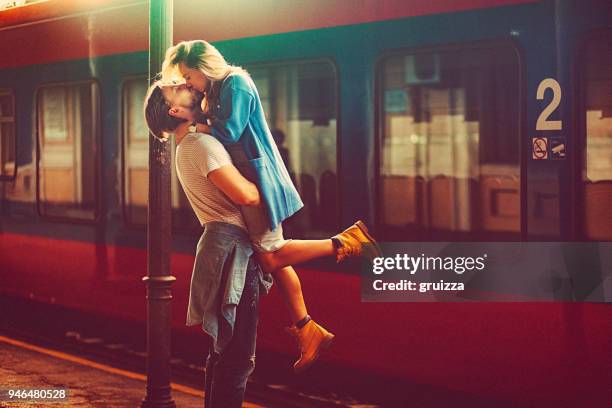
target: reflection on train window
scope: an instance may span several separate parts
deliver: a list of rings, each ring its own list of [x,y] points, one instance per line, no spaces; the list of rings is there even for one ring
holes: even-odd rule
[[[38,173],[38,182],[39,210],[41,215],[91,220],[95,219],[97,214],[97,200],[99,181],[98,163],[100,146],[97,123],[99,115],[99,95],[97,83],[91,82],[82,82],[70,84],[45,86],[40,89],[37,95],[39,140]]]
[[[123,149],[124,183],[124,208],[127,224],[144,225],[147,221],[148,185],[148,161],[149,135],[143,112],[143,104],[148,84],[145,77],[125,80],[123,91],[124,143]],[[200,225],[179,183],[174,165],[170,167],[172,172],[171,184],[172,194],[172,223],[174,228],[180,231],[190,232],[199,230]],[[175,145],[171,147],[174,163]]]
[[[608,33],[590,41],[587,45],[584,63],[585,69],[585,77],[583,82],[586,97],[585,104],[586,134],[586,167],[585,194],[585,234],[588,239],[597,240],[612,240],[612,212],[610,208],[612,203],[612,33]]]
[[[290,235],[297,237],[322,237],[337,228],[338,219],[337,210],[337,162],[336,158],[337,124],[337,79],[334,67],[330,62],[314,61],[301,63],[246,66],[257,86],[267,120],[282,157],[306,206],[297,214],[285,222],[284,226]]]
[[[6,180],[14,177],[16,168],[16,159],[15,155],[16,151],[15,124],[15,103],[13,90],[7,89],[0,89],[0,179]]]
[[[378,205],[381,226],[398,233],[425,234],[432,237],[454,239],[494,238],[517,239],[520,231],[519,98],[519,60],[513,49],[509,47],[414,53],[387,57],[382,63],[380,71],[381,95],[381,127],[380,172]]]

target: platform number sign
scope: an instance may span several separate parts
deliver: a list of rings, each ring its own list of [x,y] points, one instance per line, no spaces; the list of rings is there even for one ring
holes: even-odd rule
[[[560,131],[564,128],[561,120],[551,120],[550,117],[559,107],[562,99],[562,92],[561,87],[558,81],[552,78],[546,78],[540,82],[536,95],[537,100],[544,100],[546,94],[552,92],[552,98],[539,115],[536,124],[536,136],[532,137],[532,157],[534,160],[561,159],[565,159],[565,137],[548,137],[546,132]],[[552,145],[555,151],[550,151]]]
[[[559,106],[561,101],[561,88],[559,83],[555,79],[547,78],[541,82],[537,90],[537,100],[543,100],[547,90],[551,89],[553,93],[553,97],[551,101],[540,114],[536,123],[536,131],[555,131],[562,130],[562,120],[550,120],[549,117]]]

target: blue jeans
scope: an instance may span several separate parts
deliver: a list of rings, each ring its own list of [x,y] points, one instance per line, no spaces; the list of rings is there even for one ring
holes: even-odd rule
[[[238,408],[242,407],[247,381],[255,366],[255,355],[258,318],[259,294],[259,279],[258,270],[252,258],[248,266],[245,281],[244,289],[241,295],[236,311],[236,317],[233,335],[221,354],[214,351],[211,344],[206,362],[205,385],[205,408]]]

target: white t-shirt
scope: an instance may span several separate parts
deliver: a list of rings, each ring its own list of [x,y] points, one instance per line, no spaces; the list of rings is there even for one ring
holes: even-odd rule
[[[213,221],[225,222],[236,225],[246,230],[246,226],[238,206],[233,203],[229,198],[208,179],[207,175],[214,170],[232,163],[230,155],[221,143],[211,135],[200,133],[188,133],[176,147],[176,171],[182,187],[201,225]]]

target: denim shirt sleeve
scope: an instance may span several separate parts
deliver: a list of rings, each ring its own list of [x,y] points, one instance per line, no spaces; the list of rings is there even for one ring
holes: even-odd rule
[[[216,119],[211,123],[211,134],[224,144],[229,144],[238,142],[242,135],[249,121],[254,105],[254,97],[251,92],[241,87],[237,87],[230,84],[224,84],[221,90],[220,99],[220,108]]]

